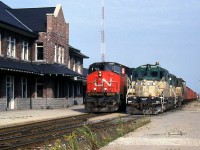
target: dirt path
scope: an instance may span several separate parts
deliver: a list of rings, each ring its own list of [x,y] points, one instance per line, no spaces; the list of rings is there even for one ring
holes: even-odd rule
[[[151,117],[151,123],[138,129],[134,132],[130,133],[127,135],[112,142],[107,146],[100,150],[200,150],[200,102],[194,102],[187,105],[178,110],[174,111],[167,112],[161,115]]]

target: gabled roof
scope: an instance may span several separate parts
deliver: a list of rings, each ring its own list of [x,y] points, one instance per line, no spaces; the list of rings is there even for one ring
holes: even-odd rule
[[[0,25],[5,25],[3,26],[4,28],[6,24],[7,25],[33,34],[37,34],[40,32],[46,32],[47,22],[47,14],[54,14],[56,7],[51,7],[35,8],[31,8],[13,9],[11,8],[2,2],[0,0]],[[12,29],[15,30],[17,29]]]
[[[13,14],[20,20],[36,33],[41,32],[46,32],[47,22],[47,14],[53,14],[55,10],[55,7],[45,7],[43,8],[32,8],[16,9],[10,9],[9,11]]]
[[[0,22],[1,26],[2,24],[6,26],[7,25],[11,26],[15,28],[17,28],[30,33],[34,34],[34,32],[29,28],[21,21],[14,15],[11,12],[12,9],[8,6],[4,4],[4,3],[0,1]]]
[[[69,53],[72,54],[73,52],[73,55],[83,58],[89,58],[89,57],[81,53],[80,50],[77,49],[69,45]]]

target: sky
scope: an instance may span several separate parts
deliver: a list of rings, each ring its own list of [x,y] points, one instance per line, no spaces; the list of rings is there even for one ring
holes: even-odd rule
[[[185,80],[187,84],[187,86],[199,93],[200,93],[200,16],[200,0],[104,0],[105,8],[105,19],[104,23],[105,37],[105,61],[117,62],[132,68],[134,68],[144,64],[155,64],[155,62],[159,62],[161,67],[165,68],[171,73]],[[84,54],[90,57],[89,59],[84,59],[84,67],[86,68],[92,63],[101,61],[101,0],[13,0],[1,0],[6,4],[12,8],[22,8],[45,7],[54,7],[58,4],[61,4],[64,13],[65,21],[69,23],[69,41],[70,45],[80,50]]]

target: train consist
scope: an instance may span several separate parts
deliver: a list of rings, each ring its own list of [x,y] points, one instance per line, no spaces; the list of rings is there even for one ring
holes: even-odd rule
[[[163,68],[157,63],[154,65],[150,64],[142,65],[136,68],[132,69],[123,65],[117,63],[111,62],[100,62],[91,64],[89,68],[89,73],[87,77],[87,87],[86,100],[85,107],[87,112],[106,112],[123,111],[127,110],[131,114],[154,114],[161,113],[169,109],[178,107],[187,102],[193,100],[197,98],[197,93],[196,93],[188,87],[187,88],[186,83],[182,78],[178,78],[167,70]]]
[[[132,73],[132,79],[129,80],[127,94],[127,102],[130,106],[129,112],[132,114],[144,114],[142,113],[149,114],[154,114],[161,113],[169,109],[178,107],[179,106],[186,102],[193,100],[197,98],[197,94],[189,88],[186,86],[186,82],[181,78],[178,78],[174,75],[168,72],[169,71],[161,67],[160,66],[158,62],[154,65],[150,64],[142,65],[134,69]]]

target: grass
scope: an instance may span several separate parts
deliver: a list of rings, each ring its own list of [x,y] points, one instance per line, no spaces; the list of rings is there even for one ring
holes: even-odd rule
[[[111,126],[111,127],[99,132],[94,132],[88,127],[90,126],[85,125],[81,128],[79,128],[75,131],[70,134],[71,135],[65,136],[63,141],[59,140],[56,140],[53,147],[49,148],[51,150],[96,150],[106,145],[112,141],[120,137],[121,137],[130,132],[132,132],[136,129],[150,122],[150,117],[146,116],[142,117],[141,119],[124,122],[122,117],[120,115],[116,126]]]

